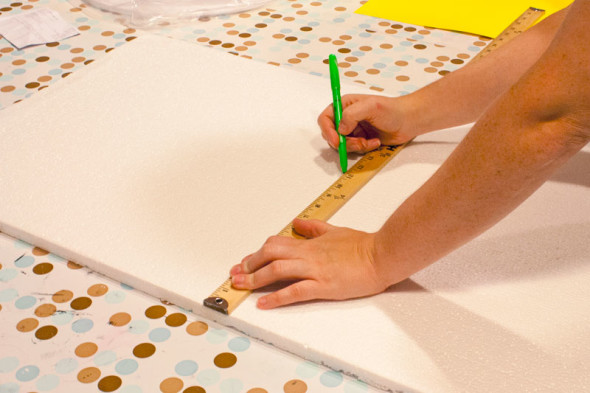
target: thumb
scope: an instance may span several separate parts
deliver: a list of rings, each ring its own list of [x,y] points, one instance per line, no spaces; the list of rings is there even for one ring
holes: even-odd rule
[[[322,221],[314,219],[305,220],[297,218],[293,219],[293,227],[296,232],[305,237],[309,239],[314,238],[321,236],[327,232],[334,228],[334,226]]]

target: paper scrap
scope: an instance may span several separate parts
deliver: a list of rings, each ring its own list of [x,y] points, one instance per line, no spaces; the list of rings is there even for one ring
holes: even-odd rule
[[[456,0],[445,2],[434,0],[415,0],[411,2],[383,0],[371,0],[355,11],[356,13],[395,21],[399,22],[476,34],[493,38],[497,37],[504,29],[530,7],[534,7],[545,10],[544,18],[571,4],[574,0],[501,0],[490,2],[467,0]]]
[[[51,42],[56,42],[79,34],[78,30],[63,19],[56,11],[46,8],[39,8],[19,14],[0,18],[0,34],[14,46],[19,50],[29,46],[43,44]]]

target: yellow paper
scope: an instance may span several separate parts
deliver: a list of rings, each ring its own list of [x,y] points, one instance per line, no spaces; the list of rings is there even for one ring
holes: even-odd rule
[[[467,0],[455,0],[446,2],[431,0],[398,1],[392,0],[371,0],[356,11],[356,13],[406,23],[443,29],[465,32],[495,38],[511,23],[530,7],[534,7],[545,10],[545,17],[571,4],[574,0],[502,0],[491,2]]]

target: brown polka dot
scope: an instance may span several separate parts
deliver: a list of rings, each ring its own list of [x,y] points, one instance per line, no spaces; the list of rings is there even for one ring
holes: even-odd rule
[[[260,388],[256,387],[256,388],[249,389],[246,393],[268,393],[268,391],[262,388]]]
[[[412,27],[407,27],[403,30],[410,32],[413,32],[417,30],[416,28]]]
[[[187,317],[185,314],[179,313],[173,313],[166,317],[165,322],[168,326],[175,327],[181,326],[182,325],[187,321]]]
[[[97,344],[96,344],[92,342],[87,342],[80,344],[76,347],[75,352],[76,356],[84,358],[92,356],[97,352],[98,348]]]
[[[288,59],[288,61],[290,64],[297,64],[301,62],[301,59],[295,58]]]
[[[401,81],[408,81],[410,78],[408,76],[402,75],[400,75],[396,77],[396,80]]]
[[[87,25],[82,25],[78,27],[78,30],[81,31],[86,31],[91,29],[91,27]]]
[[[109,319],[109,323],[110,325],[119,327],[127,324],[132,320],[131,315],[125,312],[118,312],[120,313],[113,314]]]
[[[160,383],[160,391],[163,393],[175,393],[179,392],[182,389],[183,385],[183,381],[180,379],[175,377],[171,377],[164,380]]]
[[[338,51],[340,53],[346,54],[351,52],[352,51],[348,48],[339,48]]]
[[[23,4],[20,2],[13,2],[15,3],[11,3],[10,6],[13,7],[19,7]]]
[[[112,375],[102,378],[98,383],[98,387],[100,391],[105,392],[112,392],[116,390],[122,385],[122,381],[120,377]]]
[[[137,38],[136,36],[130,36],[126,38],[125,37],[125,41],[129,42]]]
[[[358,76],[358,73],[354,71],[348,71],[344,72],[344,75],[348,77],[354,77]]]
[[[423,70],[428,73],[433,73],[437,72],[437,69],[433,67],[427,67]]]
[[[86,61],[85,60],[84,65],[87,65],[93,62],[94,60],[92,59],[90,59]]]
[[[413,46],[415,47],[413,48],[420,50],[426,49],[426,45],[422,44],[417,44]]]
[[[220,40],[212,40],[208,43],[211,45],[218,45],[222,43]]]
[[[306,26],[302,27],[299,29],[304,32],[308,32],[313,30],[312,27]]]
[[[34,318],[27,318],[18,322],[16,326],[16,329],[21,332],[29,332],[35,329],[36,329],[39,324],[38,320]]]
[[[56,335],[58,331],[56,327],[51,325],[47,325],[40,328],[35,332],[35,336],[40,340],[45,340],[50,339]]]
[[[147,317],[151,319],[157,319],[163,317],[166,313],[166,308],[157,304],[146,309],[145,313],[146,317]]]
[[[105,31],[101,33],[101,35],[106,37],[114,35],[114,32],[110,31]]]
[[[4,8],[0,8],[0,11],[4,12],[8,12],[12,10],[12,8],[10,7],[2,7]]]
[[[151,356],[155,353],[156,349],[156,348],[153,344],[149,343],[141,343],[134,347],[133,352],[134,356],[135,356],[139,358],[146,358]]]
[[[98,368],[94,367],[88,367],[83,369],[78,372],[77,377],[78,381],[82,383],[90,383],[94,382],[100,378],[101,372]]]
[[[307,387],[306,383],[300,380],[296,379],[287,382],[283,387],[284,393],[303,393],[307,392]]]
[[[82,267],[82,265],[80,265],[74,262],[68,260],[67,267],[73,270],[81,269]]]
[[[35,59],[38,62],[45,62],[49,60],[49,57],[47,56],[41,56]]]
[[[53,265],[50,263],[42,263],[35,265],[33,268],[33,272],[38,275],[43,275],[49,273],[53,270]]]
[[[459,59],[453,59],[452,58],[451,63],[456,64],[463,64],[464,62],[463,60]]]
[[[71,74],[71,72],[66,72],[62,74],[61,75],[62,79],[65,78]]]
[[[51,316],[55,313],[57,309],[56,306],[50,303],[46,303],[39,306],[34,311],[35,315],[42,318]]]
[[[67,302],[73,298],[73,294],[71,291],[67,290],[61,290],[52,295],[52,300],[56,303],[63,303]]]
[[[91,296],[96,297],[102,296],[108,292],[108,286],[104,284],[95,284],[88,288],[87,293],[87,294]]]
[[[444,76],[450,73],[450,71],[446,70],[442,70],[438,72],[439,75]]]
[[[233,366],[234,366],[237,361],[237,358],[233,353],[225,352],[217,355],[214,359],[214,363],[217,367],[222,368],[229,368]]]
[[[25,83],[25,87],[29,89],[33,89],[39,87],[40,85],[40,83],[36,82],[30,82],[26,84]]]
[[[270,12],[264,11],[259,12],[259,15],[262,16],[266,16],[270,15]]]
[[[92,300],[90,298],[86,297],[79,297],[75,299],[70,303],[70,307],[75,310],[83,310],[87,308],[92,304]]]
[[[195,322],[190,323],[186,328],[187,333],[194,336],[198,336],[203,334],[207,332],[208,331],[208,327],[207,323],[199,321],[195,321]]]
[[[390,26],[395,29],[400,29],[404,27],[400,24],[394,24]]]
[[[206,390],[203,388],[199,386],[192,386],[190,387],[189,387],[184,390],[183,389],[183,393],[206,393]]]
[[[10,85],[6,86],[3,86],[0,90],[1,91],[5,93],[7,93],[11,92],[15,90],[15,87]]]
[[[362,46],[358,48],[362,51],[368,52],[366,51],[370,51],[373,49],[369,46]]]
[[[17,59],[12,62],[13,65],[18,66],[22,65],[26,63],[26,60],[22,59]]]
[[[40,77],[36,79],[40,82],[47,82],[53,79],[52,78],[51,76],[40,76]]]
[[[367,69],[366,71],[368,74],[375,75],[379,74],[381,72],[377,69]]]

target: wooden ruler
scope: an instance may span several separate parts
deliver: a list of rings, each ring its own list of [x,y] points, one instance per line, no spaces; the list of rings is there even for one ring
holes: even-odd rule
[[[349,200],[395,156],[400,152],[405,145],[397,146],[383,146],[376,150],[365,154],[361,159],[300,213],[296,218],[327,220],[331,217]],[[211,295],[204,300],[205,306],[225,314],[231,314],[246,297],[250,295],[251,291],[232,288],[231,279],[228,279],[218,287]],[[529,8],[472,60],[472,62],[486,55],[525,30],[543,15],[544,11],[533,8]],[[302,237],[295,232],[291,222],[277,234],[300,239]]]

